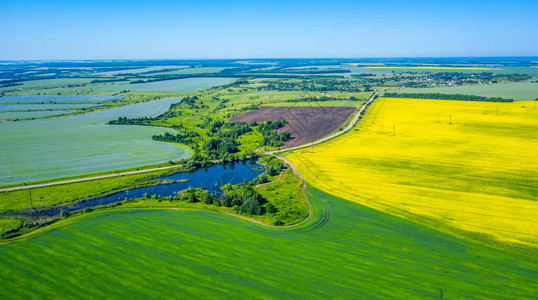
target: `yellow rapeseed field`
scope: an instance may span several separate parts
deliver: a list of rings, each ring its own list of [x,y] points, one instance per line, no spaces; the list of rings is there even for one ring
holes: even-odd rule
[[[425,224],[440,230],[495,242],[502,241],[514,245],[538,249],[538,111],[533,101],[502,103],[413,99],[379,98],[372,106],[356,130],[327,143],[287,154],[287,157],[310,184],[324,191],[351,201]]]

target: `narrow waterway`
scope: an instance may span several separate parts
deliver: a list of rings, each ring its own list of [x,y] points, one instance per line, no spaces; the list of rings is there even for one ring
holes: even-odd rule
[[[264,167],[252,161],[243,161],[236,163],[219,164],[212,167],[199,169],[193,172],[178,173],[168,176],[156,178],[162,180],[181,180],[185,182],[176,182],[169,184],[160,184],[146,187],[142,187],[120,192],[114,194],[77,203],[71,206],[54,207],[44,210],[37,210],[27,215],[36,216],[56,216],[60,214],[62,210],[71,212],[83,209],[89,207],[93,207],[110,204],[130,198],[140,198],[147,194],[151,196],[156,195],[163,197],[175,196],[178,192],[186,189],[190,186],[207,190],[212,194],[219,196],[222,193],[220,187],[227,184],[237,184],[245,181],[250,182],[264,171]]]

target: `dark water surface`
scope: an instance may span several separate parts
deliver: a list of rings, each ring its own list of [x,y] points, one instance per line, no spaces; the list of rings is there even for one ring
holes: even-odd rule
[[[180,182],[168,184],[161,184],[152,186],[137,188],[82,202],[66,207],[54,207],[50,209],[40,211],[36,211],[30,214],[36,216],[54,216],[59,215],[62,210],[70,212],[90,207],[111,204],[129,198],[143,198],[145,194],[162,196],[163,197],[174,196],[180,191],[186,189],[190,186],[207,190],[212,194],[221,195],[220,187],[227,184],[237,184],[245,181],[249,182],[262,173],[264,167],[252,161],[242,161],[244,162],[221,164],[207,168],[203,168],[193,172],[178,173],[168,176],[160,177],[155,179],[168,180],[189,180],[186,182]]]

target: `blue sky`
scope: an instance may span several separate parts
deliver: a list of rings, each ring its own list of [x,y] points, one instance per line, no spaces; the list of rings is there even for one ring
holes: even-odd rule
[[[35,59],[176,59],[203,58],[360,57],[485,56],[538,56],[538,1],[471,1],[314,1],[161,1],[102,1],[66,0],[58,1],[0,0],[0,60]]]

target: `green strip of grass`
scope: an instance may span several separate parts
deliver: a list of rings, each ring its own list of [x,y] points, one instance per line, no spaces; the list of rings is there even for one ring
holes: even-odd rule
[[[171,170],[162,170],[130,175],[115,177],[58,185],[35,188],[27,190],[19,190],[0,193],[0,212],[11,210],[19,210],[24,209],[30,206],[30,196],[34,207],[39,207],[43,205],[54,205],[60,203],[67,202],[111,191],[117,189],[122,189],[137,186],[149,182],[149,178],[157,177]]]
[[[308,209],[305,198],[301,190],[302,181],[297,177],[293,173],[289,168],[282,173],[281,177],[274,181],[260,186],[257,189],[264,199],[268,199],[272,205],[276,208],[276,212],[273,214],[268,214],[261,217],[266,217],[265,223],[279,225],[291,225],[299,223],[307,217],[308,213]]]

